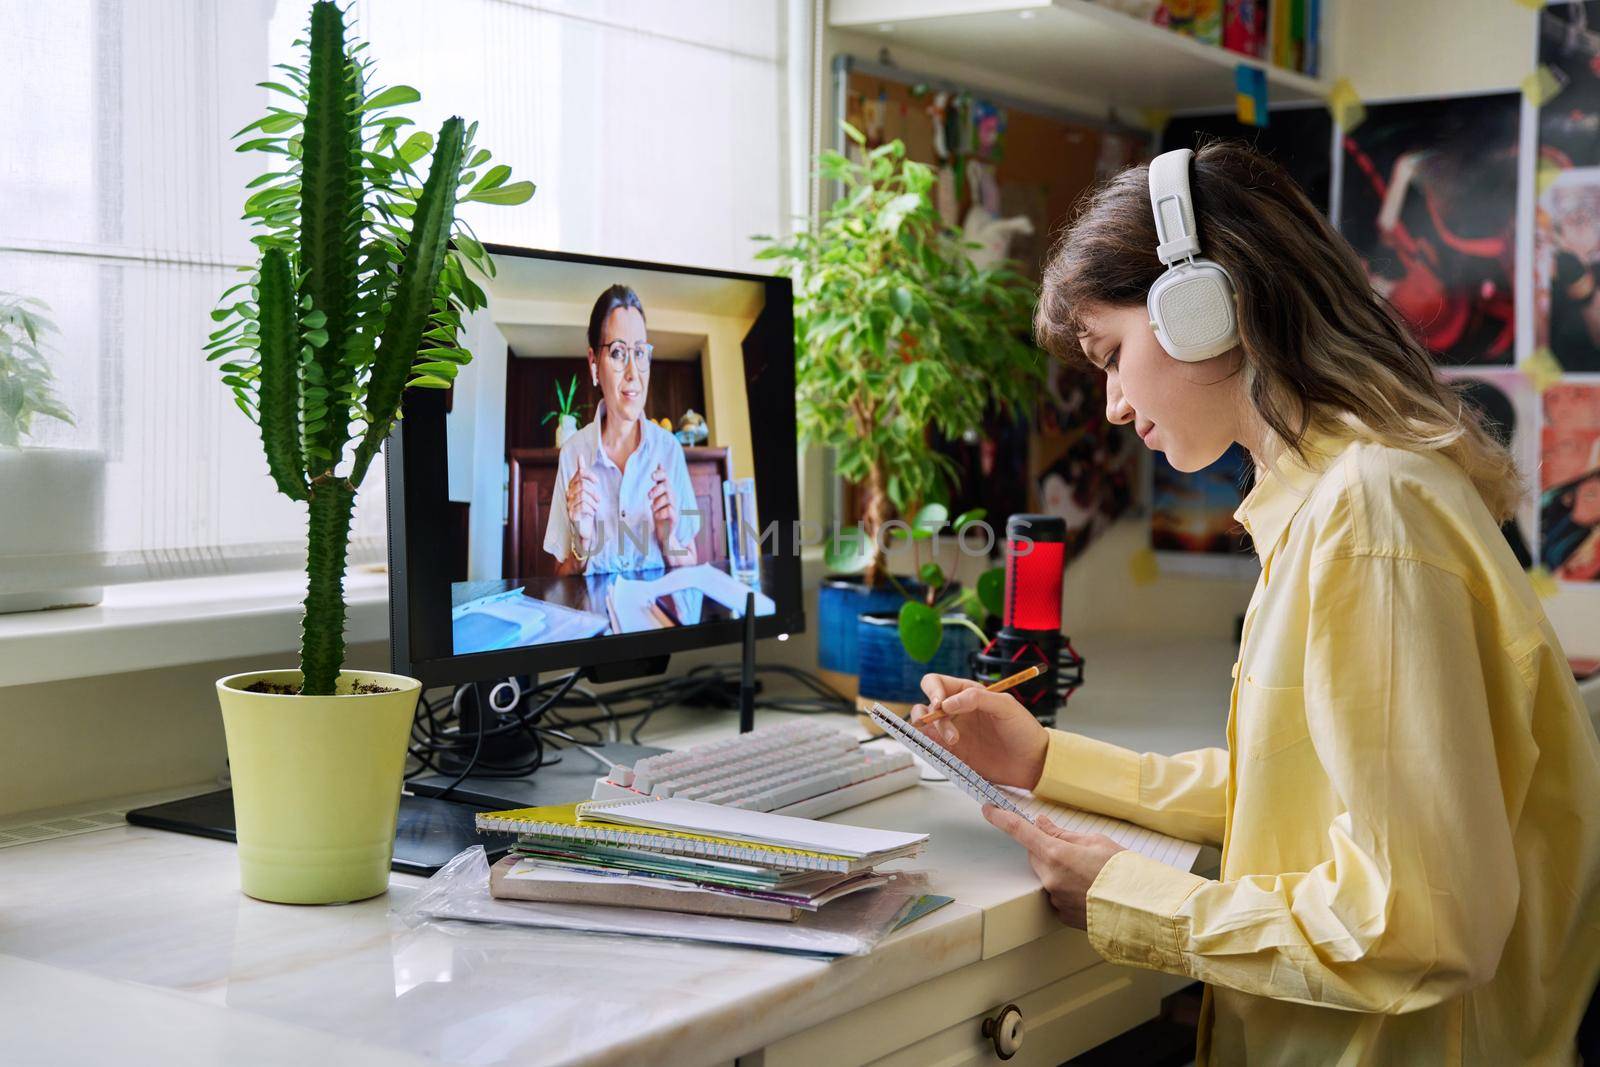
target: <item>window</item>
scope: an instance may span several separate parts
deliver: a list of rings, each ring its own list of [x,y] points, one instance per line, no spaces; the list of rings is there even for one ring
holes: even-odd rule
[[[310,0],[242,3],[225,0],[0,0],[9,40],[0,114],[0,291],[42,299],[61,330],[51,344],[58,393],[76,416],[76,427],[40,420],[32,444],[95,451],[104,457],[104,519],[98,551],[20,553],[0,543],[0,593],[9,573],[51,571],[68,585],[295,567],[303,557],[303,508],[273,491],[254,426],[241,416],[202,353],[215,299],[255,257],[240,216],[247,181],[268,168],[260,156],[233,153],[230,135],[263,111],[272,63],[286,60],[305,26]],[[790,206],[785,0],[693,0],[684,3],[485,0],[358,0],[350,9],[356,34],[368,41],[382,83],[415,85],[425,98],[406,112],[428,130],[453,112],[481,122],[477,141],[540,187],[533,201],[516,209],[466,205],[465,214],[484,241],[754,270],[752,234],[780,232],[798,209]],[[381,559],[385,546],[382,470],[376,467],[362,487],[351,560]]]

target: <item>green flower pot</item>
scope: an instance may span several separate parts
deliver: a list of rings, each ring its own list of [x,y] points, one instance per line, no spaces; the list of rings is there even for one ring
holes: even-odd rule
[[[408,738],[421,683],[415,679],[379,672],[342,671],[334,696],[306,696],[245,692],[257,681],[299,686],[299,670],[273,670],[234,675],[217,681],[231,772],[242,892],[264,901],[305,904],[349,902],[380,895],[387,889]],[[392,689],[383,693],[352,693],[355,683],[371,683]]]

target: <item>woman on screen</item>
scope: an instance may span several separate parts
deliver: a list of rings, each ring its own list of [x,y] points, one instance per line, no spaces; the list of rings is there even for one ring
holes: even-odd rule
[[[600,295],[589,318],[587,355],[592,381],[603,393],[594,420],[568,439],[561,449],[543,548],[558,559],[557,574],[587,574],[682,566],[696,564],[695,536],[701,526],[681,444],[671,434],[645,417],[653,345],[649,344],[643,307],[636,293],[624,285],[613,285]]]

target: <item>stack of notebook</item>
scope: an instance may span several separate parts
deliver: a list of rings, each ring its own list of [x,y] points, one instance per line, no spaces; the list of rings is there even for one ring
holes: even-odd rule
[[[491,894],[498,898],[560,903],[601,904],[721,916],[792,921],[845,896],[883,884],[887,878],[876,871],[881,863],[918,854],[928,835],[860,828],[673,798],[585,802],[477,815],[478,830],[518,834],[517,848],[491,869]]]

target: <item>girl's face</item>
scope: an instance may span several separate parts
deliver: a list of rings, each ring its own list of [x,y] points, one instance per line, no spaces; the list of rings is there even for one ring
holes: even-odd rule
[[[599,350],[589,349],[589,359],[594,367],[607,411],[615,414],[619,419],[630,422],[642,417],[649,380],[649,364],[648,341],[644,318],[635,307],[618,307],[611,311],[602,325]]]
[[[1114,424],[1132,423],[1147,447],[1162,452],[1173,467],[1186,473],[1199,470],[1218,460],[1235,440],[1241,440],[1242,378],[1238,373],[1242,358],[1236,350],[1196,364],[1175,360],[1165,352],[1150,326],[1147,309],[1143,306],[1115,307],[1099,305],[1083,316],[1085,331],[1079,339],[1092,362],[1106,372],[1107,419]]]

